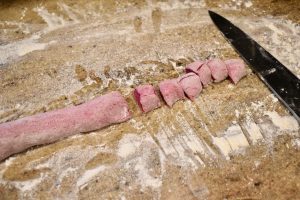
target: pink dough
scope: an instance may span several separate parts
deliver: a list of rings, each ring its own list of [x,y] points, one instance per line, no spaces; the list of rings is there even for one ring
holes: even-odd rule
[[[198,71],[198,74],[203,85],[205,87],[210,84],[212,83],[212,76],[211,71],[207,64],[208,63],[204,63]]]
[[[205,62],[206,61],[196,61],[194,62],[193,62],[187,65],[186,68],[186,73],[193,72],[197,74],[198,72],[198,71]]]
[[[228,59],[230,60],[226,60],[225,62],[228,72],[228,74],[233,83],[236,84],[238,83],[240,79],[247,75],[246,68],[243,60],[239,59]]]
[[[143,112],[148,112],[153,110],[161,106],[160,101],[160,100],[157,95],[153,86],[151,85],[141,85],[137,87],[136,87],[134,91],[134,96],[136,101],[140,107]]]
[[[185,98],[184,92],[183,90],[176,79],[168,79],[170,80],[166,80],[159,83],[159,88],[162,95],[164,99],[168,106],[170,106],[170,107],[177,101]]]
[[[194,73],[190,72],[180,77],[179,78],[178,80],[179,84],[182,88],[184,92],[187,96],[189,98],[193,101],[200,93],[202,89],[202,86],[201,81],[199,76]]]
[[[227,70],[226,65],[222,60],[218,59],[213,59],[209,61],[208,61],[207,65],[208,65],[211,71],[212,76],[214,80],[214,82],[218,82],[222,81],[226,79],[228,75],[228,71]]]
[[[211,72],[206,62],[207,61],[196,61],[186,66],[186,73],[193,72],[197,74],[200,78],[202,84],[205,86],[206,86],[213,82],[212,81]]]
[[[18,120],[0,124],[0,160],[1,160],[11,155],[25,150],[30,147],[54,142],[60,139],[76,134],[83,133],[103,128],[112,124],[123,122],[131,118],[127,102],[119,92],[112,92],[96,98],[83,104],[77,106],[73,106],[57,110],[39,114],[19,119]]]

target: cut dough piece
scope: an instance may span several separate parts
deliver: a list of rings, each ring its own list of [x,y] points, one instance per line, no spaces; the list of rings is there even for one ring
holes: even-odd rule
[[[136,87],[134,91],[134,97],[136,101],[140,107],[143,112],[148,112],[153,110],[161,106],[159,97],[157,95],[153,86],[151,85],[141,85],[137,87]]]
[[[187,96],[187,97],[193,101],[200,93],[202,90],[202,86],[201,81],[199,76],[194,73],[190,72],[178,78],[178,81],[184,92]]]
[[[247,75],[247,73],[244,61],[240,59],[228,59],[230,60],[226,60],[225,62],[228,72],[228,74],[233,83],[236,84],[245,76]]]
[[[171,107],[176,101],[183,99],[185,99],[184,91],[183,90],[176,79],[168,79],[170,80],[166,80],[159,83],[159,88],[162,95],[167,105]]]

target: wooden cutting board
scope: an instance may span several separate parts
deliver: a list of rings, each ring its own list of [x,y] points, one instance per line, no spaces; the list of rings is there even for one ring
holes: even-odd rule
[[[2,122],[71,105],[76,105],[112,90],[119,90],[126,96],[134,116],[130,121],[90,133],[74,136],[46,146],[36,147],[8,159],[0,164],[0,191],[3,199],[12,199],[16,197],[23,199],[51,199],[55,198],[64,199],[201,199],[207,197],[216,188],[231,187],[210,182],[218,176],[213,167],[221,166],[230,171],[226,166],[246,151],[236,166],[252,166],[274,147],[274,143],[279,135],[290,135],[289,144],[299,144],[299,125],[278,101],[249,69],[249,75],[235,86],[227,80],[207,87],[194,102],[188,100],[178,102],[171,108],[165,106],[145,115],[140,112],[131,95],[133,86],[145,83],[156,84],[165,79],[176,77],[183,73],[184,66],[194,60],[215,57],[223,59],[239,57],[215,28],[208,17],[205,4],[193,2],[187,3],[176,3],[157,2],[147,6],[139,5],[126,7],[122,4],[110,7],[102,2],[99,12],[93,11],[87,12],[89,7],[72,6],[62,3],[57,4],[60,9],[55,10],[52,4],[26,9],[24,16],[33,15],[32,19],[41,18],[44,24],[39,21],[19,23],[21,31],[31,30],[22,38],[10,38],[3,33],[4,43],[0,50],[6,54],[1,57],[2,66],[0,70],[0,118]],[[277,18],[248,15],[244,16],[233,10],[223,11],[275,55],[295,73],[299,75],[297,52],[299,45],[299,28],[290,22]],[[8,32],[13,30],[7,22],[5,26]],[[296,182],[298,174],[289,179]],[[235,174],[230,180],[236,179]],[[293,159],[297,159],[297,152]]]

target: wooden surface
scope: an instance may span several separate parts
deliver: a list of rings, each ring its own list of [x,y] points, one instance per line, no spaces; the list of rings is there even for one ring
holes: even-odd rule
[[[131,121],[93,132],[68,138],[52,144],[34,148],[14,156],[0,163],[0,199],[206,199],[246,199],[266,199],[266,196],[296,199],[300,191],[299,178],[299,125],[248,67],[248,76],[235,85],[231,84],[228,80],[207,87],[195,101],[180,101],[170,108],[165,105],[158,109],[145,115],[140,112],[131,95],[133,86],[144,83],[157,84],[162,80],[182,74],[184,66],[194,60],[215,57],[224,59],[239,57],[213,25],[208,16],[206,8],[211,7],[233,21],[247,32],[299,76],[299,26],[293,23],[298,21],[292,16],[269,17],[255,1],[248,4],[228,1],[221,1],[217,4],[190,1],[185,3],[179,1],[159,2],[128,1],[124,2],[105,1],[84,3],[80,1],[73,5],[68,2],[44,1],[40,4],[12,3],[2,4],[1,13],[8,14],[0,18],[2,22],[1,38],[0,97],[0,118],[2,122],[83,102],[112,90],[119,90],[126,96],[134,116]]]

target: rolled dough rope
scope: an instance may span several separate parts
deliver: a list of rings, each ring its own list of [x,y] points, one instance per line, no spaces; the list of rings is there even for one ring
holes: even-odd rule
[[[18,120],[0,124],[0,161],[13,154],[21,152],[32,146],[47,144],[69,136],[95,130],[117,123],[123,122],[130,119],[131,115],[126,101],[122,95],[118,92],[112,92],[96,98],[83,104],[53,111],[39,114],[23,118]]]

